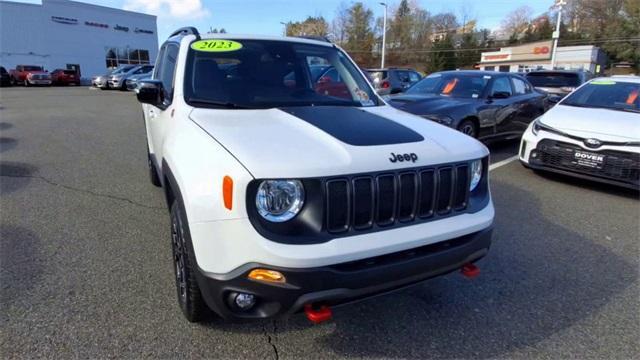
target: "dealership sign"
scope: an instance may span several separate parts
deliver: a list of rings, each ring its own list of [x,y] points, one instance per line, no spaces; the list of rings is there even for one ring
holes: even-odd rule
[[[51,16],[51,20],[55,22],[66,24],[77,25],[78,23],[78,19],[72,18],[63,17],[57,16]]]
[[[502,48],[500,51],[492,52],[485,52],[481,54],[481,63],[503,62],[549,60],[551,57],[552,41],[542,41],[540,42],[531,43],[520,46],[506,48]]]
[[[109,25],[107,24],[95,22],[89,21],[85,21],[84,24],[88,26],[90,26],[102,28],[109,28]]]
[[[117,25],[114,26],[114,30],[122,31],[127,32],[129,31],[129,27],[127,27],[115,24]]]
[[[155,33],[151,30],[143,29],[139,28],[135,28],[134,32],[136,33],[153,34]]]

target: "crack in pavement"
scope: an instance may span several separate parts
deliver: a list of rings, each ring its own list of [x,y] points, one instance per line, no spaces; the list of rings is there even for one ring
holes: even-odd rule
[[[276,320],[272,320],[273,328],[273,338],[269,333],[267,329],[267,324],[263,325],[264,334],[267,339],[268,344],[271,345],[272,348],[274,352],[275,358],[277,360],[279,359],[279,354],[275,342],[277,334],[277,325]]]
[[[152,206],[140,203],[126,198],[108,194],[104,194],[96,192],[89,190],[77,188],[71,186],[58,183],[42,176],[28,175],[18,175],[0,174],[0,177],[19,178],[27,178],[38,179],[43,181],[51,185],[63,188],[72,191],[90,195],[91,196],[101,197],[120,201],[124,201],[136,206],[142,207],[155,210],[165,210],[165,208],[163,207]]]

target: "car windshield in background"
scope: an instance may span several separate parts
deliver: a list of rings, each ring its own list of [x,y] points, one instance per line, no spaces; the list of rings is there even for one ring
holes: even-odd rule
[[[580,79],[578,74],[570,73],[563,73],[534,72],[527,74],[527,78],[531,83],[535,87],[578,87],[580,84]]]
[[[340,51],[335,47],[267,40],[212,40],[199,40],[192,44],[188,54],[185,75],[185,99],[189,104],[200,107],[261,108],[292,106],[373,106],[377,104],[377,98],[352,62]],[[231,44],[237,49],[212,52],[194,49],[200,43],[214,44]]]
[[[43,68],[39,66],[24,66],[23,69],[25,71],[43,71]]]
[[[484,91],[491,77],[486,75],[476,74],[468,74],[452,73],[440,74],[436,73],[428,76],[407,90],[406,94],[417,95],[439,95],[458,98],[478,98]]]
[[[560,103],[563,105],[580,107],[614,109],[614,110],[640,112],[640,84],[635,83],[621,82],[605,79],[607,80],[596,80],[580,88],[571,94]]]

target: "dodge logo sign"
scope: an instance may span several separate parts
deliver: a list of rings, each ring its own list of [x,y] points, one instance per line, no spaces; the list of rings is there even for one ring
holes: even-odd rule
[[[587,147],[592,148],[597,148],[601,146],[602,144],[600,140],[593,138],[588,139],[584,140],[584,143]]]

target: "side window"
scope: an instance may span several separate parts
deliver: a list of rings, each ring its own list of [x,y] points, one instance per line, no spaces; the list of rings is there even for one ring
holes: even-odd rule
[[[162,62],[164,55],[166,47],[166,45],[162,46],[159,52],[157,57],[156,62],[152,76],[152,79],[156,80],[161,79],[159,75],[162,68]]]
[[[497,93],[504,93],[509,95],[507,96],[512,96],[512,91],[510,82],[508,77],[499,77],[494,80],[492,87],[491,94],[492,96],[496,94]]]
[[[162,81],[165,92],[165,99],[170,103],[172,99],[173,95],[174,87],[174,78],[175,70],[177,59],[179,49],[177,45],[173,44],[168,44],[165,49],[161,62],[161,66],[159,70],[159,75],[158,80]]]
[[[517,95],[523,95],[527,93],[528,93],[527,84],[522,80],[518,78],[514,77],[512,79],[513,83],[514,93]]]
[[[421,80],[421,78],[419,74],[415,72],[410,72],[409,74],[410,82],[413,83],[417,82]]]

